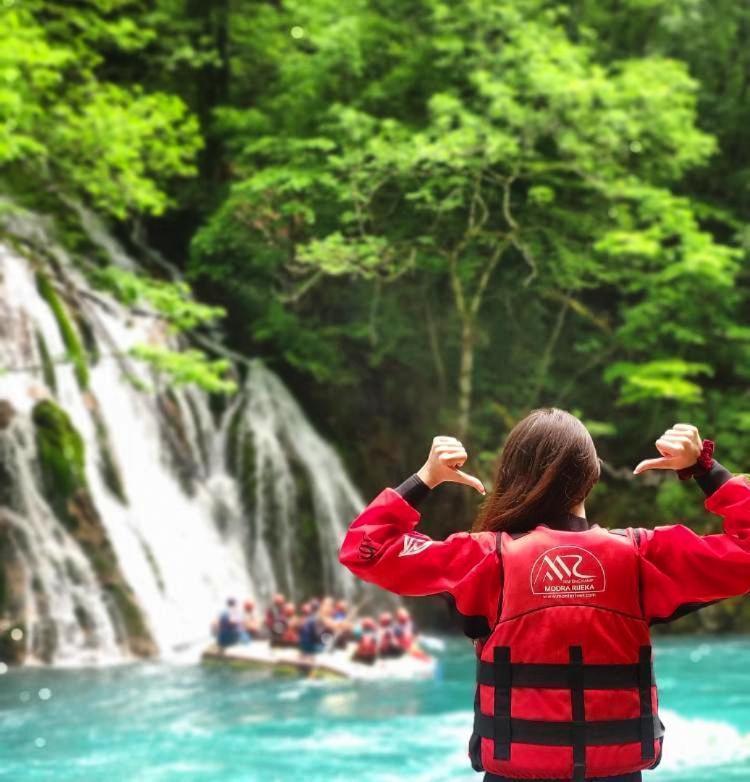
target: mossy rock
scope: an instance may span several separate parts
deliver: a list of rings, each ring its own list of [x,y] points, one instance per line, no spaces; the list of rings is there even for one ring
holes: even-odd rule
[[[84,389],[88,388],[89,382],[89,374],[86,353],[80,338],[67,309],[58,295],[52,283],[47,275],[40,271],[36,274],[38,290],[43,299],[47,302],[56,320],[69,357],[74,366],[76,377],[80,387]]]
[[[57,382],[55,369],[53,360],[43,335],[38,330],[36,333],[36,340],[41,362],[42,373],[45,383],[50,390],[56,394],[57,390]]]
[[[44,493],[50,505],[85,553],[99,582],[111,597],[111,610],[125,628],[126,636],[125,641],[133,653],[139,656],[152,656],[157,650],[145,623],[136,599],[121,571],[115,553],[88,488],[85,473],[85,450],[82,438],[72,424],[66,412],[53,402],[44,399],[33,408],[32,419],[35,423],[39,465]]]
[[[135,656],[148,657],[157,654],[157,648],[146,625],[135,595],[122,574],[116,555],[88,491],[78,491],[70,503],[70,513],[77,519],[73,535],[85,553],[100,583],[110,597],[110,612],[119,619],[124,629],[126,638],[121,639]]]
[[[36,404],[32,412],[32,419],[35,426],[38,458],[44,494],[57,516],[71,529],[75,528],[76,520],[70,509],[71,500],[77,492],[87,488],[85,473],[85,449],[83,441],[64,410],[50,400],[43,400]]]
[[[144,621],[142,613],[131,590],[122,583],[113,582],[105,585],[107,591],[110,596],[123,623],[127,636],[127,643],[132,653],[140,657],[150,657],[155,655],[158,650]]]

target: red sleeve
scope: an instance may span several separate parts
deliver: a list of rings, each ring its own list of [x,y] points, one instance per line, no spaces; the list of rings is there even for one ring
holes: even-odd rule
[[[408,596],[422,596],[448,593],[454,598],[457,611],[465,616],[483,616],[491,625],[495,622],[500,595],[501,573],[494,532],[456,533],[441,541],[433,539],[415,529],[422,515],[392,488],[384,488],[351,524],[339,552],[339,561],[360,578],[397,594]]]
[[[653,621],[669,621],[704,605],[729,597],[741,595],[750,591],[750,481],[743,475],[736,475],[721,486],[705,500],[703,507],[723,518],[723,533],[701,536],[684,525],[663,526],[648,530],[640,530],[640,544],[643,606],[646,617]]]

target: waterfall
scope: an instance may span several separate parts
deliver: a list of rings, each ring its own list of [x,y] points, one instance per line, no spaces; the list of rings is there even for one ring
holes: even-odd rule
[[[311,560],[320,568],[324,591],[350,597],[354,584],[350,573],[338,565],[337,550],[353,510],[364,505],[348,478],[337,454],[308,424],[300,407],[279,379],[259,362],[252,362],[244,389],[237,402],[238,410],[230,410],[225,419],[225,431],[238,416],[236,438],[249,437],[252,444],[254,483],[258,487],[251,539],[252,567],[265,586],[279,582],[288,594],[299,596],[296,573],[303,559]],[[310,491],[305,504],[316,520],[315,552],[295,547],[300,533],[294,528],[298,517],[299,492],[301,484]],[[277,542],[275,549],[270,547],[269,540]]]
[[[174,388],[128,355],[134,344],[176,345],[161,319],[144,308],[129,309],[90,284],[55,240],[48,224],[36,217],[15,214],[5,227],[30,248],[28,252],[0,242],[0,360],[0,398],[12,411],[9,424],[0,431],[0,465],[12,478],[14,499],[0,502],[0,525],[13,545],[17,592],[22,590],[27,660],[67,663],[127,659],[134,651],[122,622],[133,620],[129,594],[142,615],[144,632],[161,655],[170,656],[208,641],[209,623],[229,595],[265,601],[278,588],[299,599],[312,578],[325,590],[350,597],[355,586],[348,572],[337,565],[337,549],[347,523],[364,505],[334,450],[315,431],[279,378],[259,361],[249,361],[241,387],[218,417],[212,413],[206,394],[192,387]],[[91,566],[93,547],[78,530],[77,536],[43,496],[33,422],[35,408],[47,399],[63,410],[83,443],[85,483],[75,501],[86,507],[86,531],[101,526],[102,544],[112,548],[119,583],[112,584]],[[74,314],[70,325],[89,352],[87,385],[82,383],[58,313],[39,289],[34,246],[54,259],[54,286]],[[136,269],[138,265],[111,238],[97,235],[98,245],[106,241],[107,254]],[[51,639],[44,654],[38,640],[42,632]]]
[[[55,657],[59,663],[105,661],[116,660],[120,653],[117,637],[118,633],[109,612],[106,599],[88,560],[71,536],[59,523],[37,489],[33,473],[36,457],[33,432],[28,420],[17,419],[0,433],[0,457],[14,483],[18,510],[2,509],[2,521],[8,528],[9,537],[18,541],[16,552],[24,584],[26,611],[27,644],[32,660],[44,659],[53,648]]]

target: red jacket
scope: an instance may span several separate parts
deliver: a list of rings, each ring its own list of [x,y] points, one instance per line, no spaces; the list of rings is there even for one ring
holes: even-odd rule
[[[339,552],[339,560],[358,577],[397,594],[408,596],[449,594],[460,614],[485,620],[488,627],[493,627],[497,618],[501,594],[501,567],[494,532],[456,533],[441,542],[415,530],[422,515],[392,488],[384,488],[351,524]],[[724,518],[723,533],[702,536],[681,524],[639,530],[639,553],[643,611],[651,623],[668,621],[696,607],[750,591],[750,481],[743,475],[736,475],[704,500],[704,508]]]
[[[457,533],[440,542],[415,530],[421,514],[392,488],[385,488],[351,524],[339,554],[340,562],[361,578],[401,595],[418,596],[441,594],[451,597],[458,612],[467,618],[467,633],[482,640],[475,645],[481,666],[527,663],[523,651],[526,634],[504,647],[506,625],[497,624],[502,612],[523,597],[512,589],[502,595],[503,571],[501,552],[516,545],[507,534],[499,537],[512,541],[499,546],[495,532]],[[703,501],[705,509],[723,518],[723,533],[701,536],[682,524],[625,530],[621,542],[631,541],[633,594],[620,596],[636,604],[639,628],[637,640],[641,653],[639,681],[650,666],[649,624],[669,621],[697,608],[722,599],[750,592],[750,480],[742,474],[728,480]],[[619,773],[659,762],[663,724],[656,722],[657,696],[650,675],[640,697],[640,713],[646,703],[649,723],[661,730],[649,734],[642,729],[641,745],[634,745],[632,736],[623,734],[620,747],[584,747],[584,738],[577,738],[566,755],[557,747],[532,747],[533,753],[509,755],[506,735],[498,728],[497,692],[507,699],[516,691],[500,689],[495,673],[480,670],[475,705],[475,726],[468,750],[475,769],[513,775],[550,777],[549,770],[569,774],[572,767],[575,779],[584,779],[590,767],[598,775]],[[608,728],[628,726],[639,709],[637,690],[619,702],[606,695],[604,711],[582,684],[574,691],[579,715],[594,714],[596,719],[613,719],[612,703],[627,709],[619,723],[609,722]],[[524,717],[527,710],[532,719],[515,720],[525,728],[537,730],[539,719],[557,720],[555,699],[541,703],[530,689],[522,697],[505,716]],[[585,634],[572,622],[564,627],[570,654],[570,665],[583,665],[581,638]],[[525,538],[533,546],[554,535],[546,525],[540,525]],[[612,658],[594,661],[614,670],[622,660]],[[550,620],[559,625],[560,614],[552,611]],[[545,670],[551,661],[542,655]],[[498,661],[496,652],[509,653]],[[527,740],[539,745],[539,736]],[[539,627],[529,630],[535,638]],[[589,644],[587,655],[597,648]]]

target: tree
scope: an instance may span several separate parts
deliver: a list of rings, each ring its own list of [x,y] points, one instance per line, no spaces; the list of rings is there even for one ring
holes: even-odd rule
[[[0,93],[0,158],[7,187],[39,201],[38,193],[51,190],[85,197],[95,208],[121,219],[138,212],[160,214],[170,203],[167,188],[175,179],[195,174],[194,159],[200,143],[195,119],[176,95],[145,90],[139,85],[124,86],[98,77],[104,59],[97,47],[128,51],[146,46],[154,31],[140,29],[132,19],[120,16],[110,19],[101,8],[64,8],[55,3],[33,2],[6,6],[2,12],[2,32],[0,36],[0,78],[5,86]],[[127,11],[133,4],[122,0],[114,5]]]
[[[425,39],[442,88],[424,97],[424,110],[404,117],[384,116],[338,101],[302,126],[298,135],[266,135],[246,145],[239,160],[243,170],[253,171],[235,186],[221,214],[253,220],[268,253],[275,251],[295,284],[287,300],[308,296],[327,277],[376,280],[385,285],[407,275],[450,287],[452,312],[444,318],[457,329],[456,432],[462,438],[469,432],[477,346],[489,324],[483,306],[502,266],[509,267],[512,289],[557,302],[558,314],[532,377],[527,405],[535,404],[550,373],[550,359],[567,313],[580,317],[594,333],[585,335],[590,367],[627,355],[630,364],[616,363],[604,379],[621,383],[623,403],[666,395],[689,401],[700,397],[700,388],[688,378],[705,367],[683,359],[683,352],[700,344],[731,317],[737,256],[700,227],[692,202],[669,189],[690,169],[705,162],[715,149],[714,139],[696,127],[696,84],[682,63],[660,57],[645,57],[602,64],[584,34],[571,36],[567,15],[536,1],[491,4],[467,0],[456,7],[430,1]],[[585,301],[587,292],[607,286],[615,300],[598,312]],[[715,306],[707,314],[692,298],[696,280]],[[299,60],[329,51],[326,39]]]

